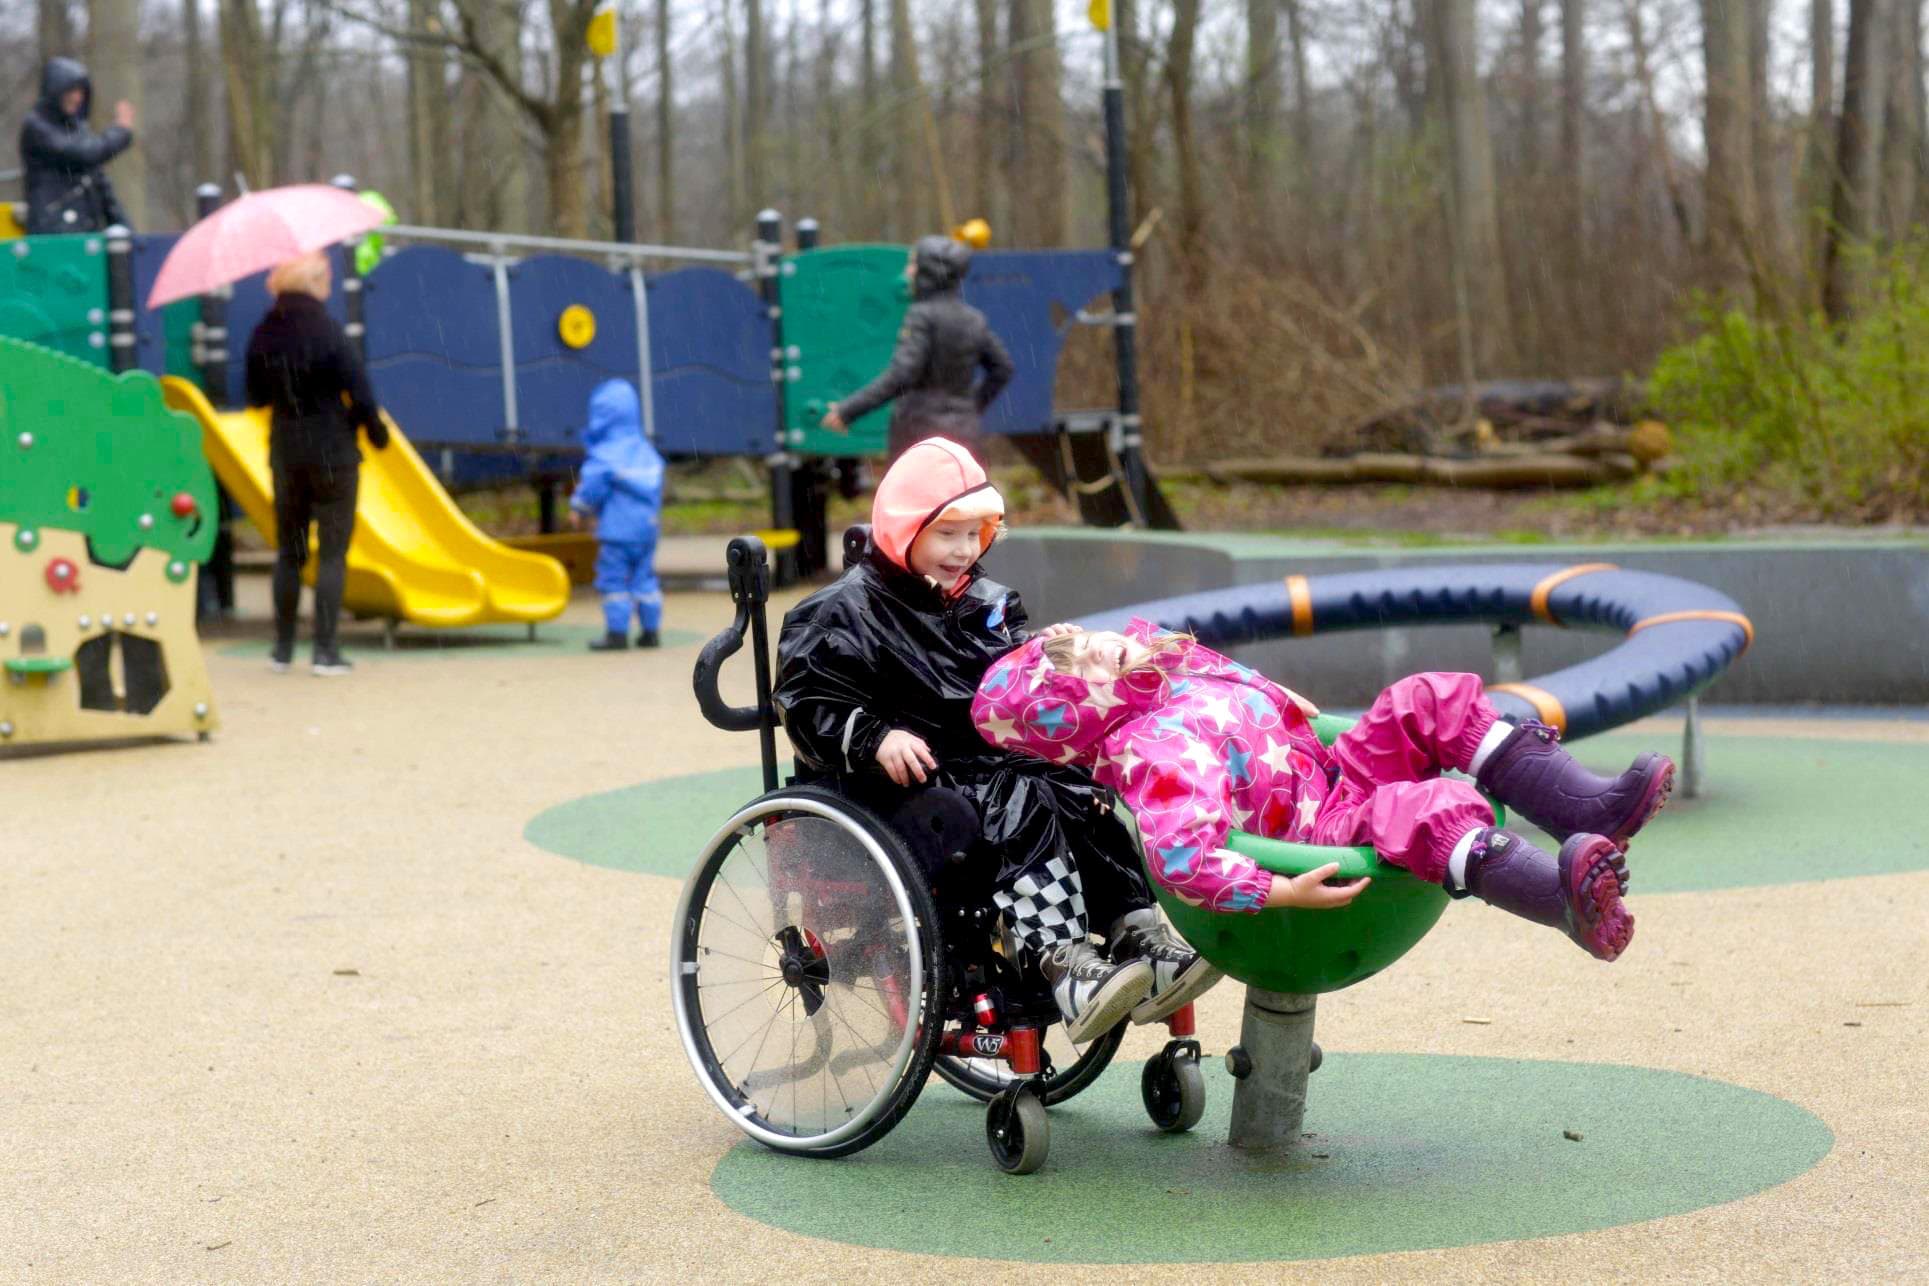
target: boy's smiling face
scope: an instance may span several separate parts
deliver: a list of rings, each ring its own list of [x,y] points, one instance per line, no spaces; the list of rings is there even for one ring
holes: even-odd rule
[[[924,528],[915,540],[909,552],[910,570],[948,588],[966,574],[982,552],[983,519],[975,518],[941,519]]]

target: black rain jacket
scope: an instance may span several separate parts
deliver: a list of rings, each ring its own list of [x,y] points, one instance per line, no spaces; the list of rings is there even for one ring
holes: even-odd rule
[[[929,236],[917,241],[914,300],[902,324],[891,361],[885,371],[865,387],[837,404],[839,414],[848,424],[893,398],[888,447],[892,458],[921,439],[939,434],[967,444],[978,434],[979,417],[1011,380],[1014,368],[1008,354],[980,311],[963,301],[961,290],[971,262],[970,247],[945,237]]]
[[[319,300],[301,293],[279,294],[250,337],[245,358],[246,399],[250,406],[268,406],[272,409],[270,455],[278,465],[305,468],[355,468],[361,459],[355,436],[359,425],[377,449],[386,447],[390,438],[364,367],[341,328]]]
[[[774,703],[805,770],[799,777],[833,778],[842,792],[890,817],[913,793],[892,783],[874,758],[887,732],[900,727],[924,739],[938,764],[930,783],[955,789],[976,808],[982,838],[969,852],[973,874],[1004,884],[1069,850],[1081,870],[1092,925],[1103,933],[1118,916],[1152,902],[1133,840],[1110,808],[1110,796],[1086,771],[996,749],[983,740],[970,715],[977,686],[993,662],[1029,638],[1028,617],[1017,592],[984,577],[978,566],[964,592],[947,601],[938,588],[873,551],[835,582],[809,596],[786,614],[780,634]]]
[[[128,227],[128,219],[101,167],[132,145],[133,133],[116,124],[97,134],[86,125],[92,105],[92,88],[85,65],[68,57],[50,58],[43,72],[40,98],[23,121],[18,138],[27,207],[26,231],[33,234],[99,232],[117,223]],[[76,86],[86,93],[78,112],[71,117],[62,111],[59,99]]]

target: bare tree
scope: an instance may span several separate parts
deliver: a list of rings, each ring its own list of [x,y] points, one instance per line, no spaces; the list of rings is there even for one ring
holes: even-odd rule
[[[1822,278],[1833,180],[1835,129],[1835,28],[1833,0],[1811,0],[1810,23],[1811,102],[1799,194],[1800,217],[1804,233],[1804,261],[1809,277],[1818,284]]]
[[[1543,37],[1542,13],[1544,0],[1522,0],[1520,27],[1520,55],[1522,136],[1521,141],[1523,166],[1530,179],[1538,176],[1541,170],[1542,100],[1541,46]]]
[[[1893,32],[1888,0],[1851,0],[1830,227],[1825,250],[1824,308],[1831,319],[1844,319],[1853,307],[1855,285],[1850,250],[1870,240],[1875,230],[1877,184],[1888,60],[1881,49]]]
[[[999,192],[996,143],[1001,134],[1002,114],[998,89],[998,0],[975,0],[977,51],[977,98],[976,125],[972,140],[973,172],[973,198],[976,214],[989,220],[995,228],[1002,225],[1004,213],[999,204]]]
[[[1494,168],[1482,86],[1478,77],[1474,0],[1437,0],[1426,6],[1428,81],[1445,149],[1455,302],[1462,342],[1463,378],[1494,373],[1513,362],[1512,328],[1500,244]]]
[[[655,110],[656,136],[656,178],[657,237],[662,243],[674,244],[677,228],[674,153],[674,108],[673,73],[671,57],[671,0],[657,0],[654,19],[655,70],[658,78]]]
[[[255,0],[219,0],[221,53],[229,135],[229,163],[250,187],[269,187],[274,181],[274,146],[273,59],[271,49],[263,34]]]
[[[1274,212],[1278,170],[1281,91],[1278,0],[1246,0],[1246,59],[1244,95],[1246,181],[1253,214],[1261,228],[1270,225]]]
[[[143,52],[140,40],[140,0],[89,0],[90,70],[99,95],[108,100],[128,100],[139,112],[146,104],[143,74]],[[135,227],[147,227],[147,149],[138,131],[135,146],[114,165],[114,188]]]
[[[1748,285],[1751,266],[1758,254],[1752,81],[1750,52],[1751,0],[1701,0],[1706,97],[1704,121],[1707,157],[1703,195],[1707,211],[1705,250],[1723,287],[1738,292]]]
[[[1015,243],[1029,247],[1051,247],[1063,244],[1066,233],[1065,173],[1062,141],[1065,125],[1060,90],[1061,72],[1052,0],[1010,0],[1008,50],[1012,66],[1012,103],[1014,200],[1011,207]]]
[[[1578,214],[1586,178],[1584,122],[1587,91],[1587,57],[1584,22],[1585,0],[1560,0],[1562,84],[1559,145],[1564,187],[1570,192]]]
[[[909,0],[891,0],[891,58],[893,101],[892,116],[897,126],[892,141],[892,181],[895,198],[894,221],[898,236],[909,239],[920,234],[924,221],[924,183],[919,180],[929,174],[919,160],[922,147],[924,118],[929,109],[925,101],[918,67],[916,38],[912,23]]]
[[[434,0],[409,0],[410,27],[422,37],[408,51],[408,101],[411,220],[435,226],[450,216],[446,207],[453,189],[453,153],[446,143],[451,134],[446,50],[439,40],[441,25]]]
[[[208,99],[206,69],[208,65],[206,43],[202,28],[202,0],[182,0],[184,61],[192,73],[185,76],[186,122],[188,137],[188,159],[194,184],[210,181],[216,178],[211,111]]]
[[[1890,62],[1881,158],[1881,227],[1893,240],[1906,237],[1919,212],[1923,175],[1923,74],[1921,8],[1915,0],[1907,0],[1892,7],[1893,37],[1887,51]]]

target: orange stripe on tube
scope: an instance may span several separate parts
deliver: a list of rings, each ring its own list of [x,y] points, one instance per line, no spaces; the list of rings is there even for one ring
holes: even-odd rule
[[[1313,611],[1308,579],[1302,575],[1290,575],[1285,578],[1285,584],[1291,605],[1294,636],[1307,636],[1313,634]]]
[[[1741,613],[1710,609],[1688,610],[1661,614],[1641,620],[1628,629],[1629,636],[1651,626],[1687,621],[1702,620],[1723,621],[1739,625],[1745,635],[1744,652],[1753,644],[1755,633],[1751,620]]]
[[[1532,611],[1537,618],[1547,623],[1562,624],[1552,613],[1549,606],[1549,598],[1554,589],[1572,579],[1582,575],[1600,571],[1618,570],[1616,565],[1608,563],[1588,563],[1570,566],[1550,575],[1538,583],[1531,592],[1530,601]]]
[[[1564,735],[1567,727],[1566,713],[1560,701],[1549,692],[1526,683],[1503,683],[1492,685],[1486,689],[1489,693],[1504,692],[1521,698],[1534,707],[1541,721],[1555,729],[1557,733]]]

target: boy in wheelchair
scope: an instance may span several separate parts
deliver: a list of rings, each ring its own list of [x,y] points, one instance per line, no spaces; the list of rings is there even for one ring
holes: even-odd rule
[[[1221,976],[1165,928],[1141,872],[1135,843],[1088,772],[988,747],[972,723],[972,700],[987,668],[1031,636],[1018,594],[985,578],[976,560],[1002,529],[1003,501],[976,460],[955,442],[932,437],[906,450],[881,480],[874,498],[870,550],[844,576],[787,612],[780,635],[773,703],[807,775],[833,779],[839,790],[906,828],[906,821],[964,801],[972,812],[960,878],[940,880],[940,897],[975,877],[984,880],[1025,965],[1045,976],[1072,1041],[1085,1041],[1130,1016],[1137,1024],[1162,1020],[1202,994]],[[1108,930],[1104,954],[1089,940],[1092,926]]]
[[[1139,823],[1150,867],[1163,886],[1192,904],[1235,913],[1272,906],[1331,907],[1347,904],[1365,884],[1325,885],[1337,865],[1288,880],[1223,847],[1232,826],[1271,838],[1321,845],[1369,844],[1392,865],[1535,922],[1557,927],[1597,959],[1614,961],[1631,941],[1635,920],[1623,901],[1628,879],[1624,853],[1630,838],[1665,805],[1675,769],[1666,755],[1645,752],[1618,778],[1600,778],[1574,761],[1546,724],[1503,722],[1473,674],[1421,673],[1396,681],[1329,749],[1313,734],[1310,702],[1184,635],[1135,618],[1123,633],[1072,630],[1033,640],[988,671],[973,712],[988,744],[1093,767],[1097,780],[1118,790]],[[1496,824],[1484,790],[1563,842],[1555,855]],[[1451,767],[1475,781],[1442,777]]]

